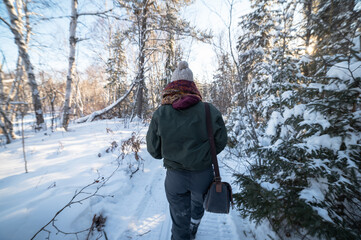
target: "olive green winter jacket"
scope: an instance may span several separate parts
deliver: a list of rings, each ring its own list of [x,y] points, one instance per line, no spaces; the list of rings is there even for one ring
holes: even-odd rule
[[[155,159],[164,159],[164,164],[165,168],[193,171],[203,170],[211,167],[212,163],[210,149],[210,145],[208,140],[206,124],[205,109],[203,101],[198,103],[186,109],[180,110],[176,110],[170,105],[163,105],[154,112],[146,137],[148,151]],[[211,119],[217,154],[221,152],[225,147],[227,142],[227,134],[224,122],[221,114],[211,103],[210,106]]]

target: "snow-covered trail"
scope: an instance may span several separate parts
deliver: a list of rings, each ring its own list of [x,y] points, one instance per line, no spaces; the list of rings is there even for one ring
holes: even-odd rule
[[[170,217],[168,213],[168,206],[164,191],[164,186],[165,170],[159,167],[149,179],[147,179],[148,184],[145,187],[145,192],[140,196],[141,198],[131,216],[129,216],[129,221],[126,229],[118,239],[146,239],[150,240],[167,239],[170,228]]]
[[[146,191],[134,212],[134,215],[129,217],[130,220],[127,228],[118,239],[151,240],[168,240],[171,236],[171,220],[169,212],[168,205],[165,194],[164,186],[165,170],[163,169],[157,169],[149,181],[149,185],[146,186]],[[240,239],[238,235],[232,215],[214,214],[206,212],[203,218],[197,234],[197,240],[218,240],[222,239],[229,240],[235,240]]]

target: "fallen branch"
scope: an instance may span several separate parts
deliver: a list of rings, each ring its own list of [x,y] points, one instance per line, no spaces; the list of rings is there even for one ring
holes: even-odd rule
[[[152,231],[150,230],[147,231],[141,234],[138,234],[138,236],[143,236],[149,233],[150,232]]]
[[[119,104],[127,98],[127,97],[133,89],[137,82],[133,82],[129,90],[120,98],[112,104],[101,110],[96,111],[84,117],[80,118],[75,121],[77,123],[89,122],[93,121],[96,117],[100,116],[108,112]]]
[[[82,202],[94,196],[100,196],[96,193],[104,186],[120,167],[120,166],[119,162],[116,168],[113,172],[112,172],[110,176],[106,178],[100,176],[93,182],[87,185],[80,189],[80,191],[77,190],[74,195],[66,205],[58,211],[50,221],[46,224],[37,232],[35,234],[31,239],[32,240],[41,232],[47,232],[48,234],[47,240],[48,239],[50,239],[51,230],[46,229],[50,224],[56,229],[58,233],[61,233],[65,235],[75,235],[78,240],[78,234],[89,231],[92,228],[87,228],[87,229],[75,232],[65,232],[63,231],[58,227],[55,224],[57,216],[64,210],[72,205],[77,203],[82,204]],[[99,184],[93,193],[89,193],[84,190],[86,190],[90,187],[97,184]],[[80,198],[82,199],[75,199],[82,194],[84,194],[87,196]]]

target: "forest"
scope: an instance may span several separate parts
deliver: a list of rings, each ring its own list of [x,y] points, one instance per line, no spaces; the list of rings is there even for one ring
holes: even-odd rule
[[[73,0],[62,1],[48,0],[1,0],[0,8],[0,151],[24,138],[24,119],[32,119],[29,132],[37,133],[62,131],[68,132],[72,125],[83,124],[104,120],[119,119],[123,121],[149,123],[152,113],[161,105],[161,94],[181,59],[187,61],[204,67],[196,70],[195,81],[204,101],[210,102],[220,110],[224,117],[228,133],[227,151],[222,158],[223,166],[232,175],[231,180],[237,188],[234,197],[237,214],[258,224],[267,223],[275,234],[271,239],[319,239],[356,240],[361,238],[361,0],[118,0],[97,0],[93,1]],[[217,17],[221,30],[212,31],[212,26],[197,26],[186,13],[197,4]],[[196,59],[191,52],[205,45],[210,52],[203,51]],[[214,7],[222,3],[222,11]]]

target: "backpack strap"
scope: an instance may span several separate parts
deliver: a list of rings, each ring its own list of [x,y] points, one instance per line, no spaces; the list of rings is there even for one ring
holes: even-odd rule
[[[215,181],[217,182],[221,182],[221,180],[218,163],[217,156],[214,139],[212,125],[211,121],[210,108],[208,103],[206,101],[204,104],[205,107],[206,119],[207,130],[210,146],[212,158],[212,162],[214,167],[215,177]]]

